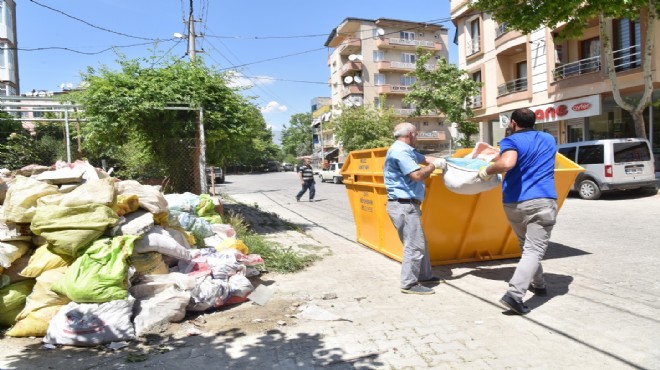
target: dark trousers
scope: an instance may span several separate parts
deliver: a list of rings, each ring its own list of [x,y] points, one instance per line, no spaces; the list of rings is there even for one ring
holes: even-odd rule
[[[296,196],[296,198],[300,199],[309,188],[309,199],[313,201],[315,194],[315,180],[311,179],[313,180],[304,180],[302,185],[302,189],[300,190]]]

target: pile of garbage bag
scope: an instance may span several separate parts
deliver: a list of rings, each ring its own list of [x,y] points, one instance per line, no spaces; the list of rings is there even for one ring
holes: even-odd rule
[[[135,339],[165,324],[182,320],[188,311],[204,311],[245,301],[254,288],[248,278],[261,274],[256,267],[264,262],[259,255],[249,253],[249,248],[236,236],[232,226],[223,223],[222,203],[206,194],[163,194],[157,186],[145,185],[133,180],[121,181],[83,161],[72,163],[58,162],[51,167],[31,165],[15,172],[0,169],[0,327],[9,327],[5,335],[17,337],[37,336],[50,345],[88,346]]]

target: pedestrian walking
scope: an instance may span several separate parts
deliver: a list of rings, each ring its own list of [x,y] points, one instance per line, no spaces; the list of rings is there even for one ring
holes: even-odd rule
[[[303,161],[303,165],[299,167],[298,172],[301,183],[302,189],[296,194],[296,200],[300,201],[301,197],[309,190],[309,201],[314,203],[315,191],[315,181],[314,176],[313,169],[311,165],[311,159],[305,158]]]
[[[421,210],[420,206],[425,196],[425,189],[424,180],[429,177],[436,168],[446,168],[446,161],[442,158],[436,158],[423,155],[416,151],[417,137],[416,127],[412,123],[404,122],[397,125],[394,130],[395,141],[388,150],[384,165],[384,181],[387,193],[387,201],[386,210],[394,226],[403,245],[403,254],[400,281],[401,292],[411,294],[433,294],[434,290],[421,284],[424,283],[438,283],[440,278],[433,276],[430,261],[426,238],[421,223]],[[423,163],[426,167],[419,167]]]
[[[493,175],[506,172],[502,185],[504,212],[520,244],[522,255],[511,279],[506,294],[499,300],[503,305],[518,314],[527,314],[530,310],[522,301],[528,290],[536,295],[543,296],[548,295],[541,262],[547,249],[552,229],[556,222],[557,210],[557,197],[554,178],[555,157],[557,148],[555,139],[550,134],[534,130],[535,114],[529,109],[517,109],[512,114],[508,125],[513,133],[500,141],[500,158],[489,166],[480,169],[479,178],[488,179]]]

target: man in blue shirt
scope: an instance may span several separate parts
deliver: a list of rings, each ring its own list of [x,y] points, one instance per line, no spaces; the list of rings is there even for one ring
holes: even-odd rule
[[[432,275],[430,260],[426,239],[421,224],[421,211],[420,207],[425,195],[425,189],[424,180],[429,177],[436,168],[446,168],[446,161],[442,158],[436,158],[425,156],[415,150],[415,146],[417,142],[417,131],[414,125],[406,121],[397,125],[394,130],[395,141],[388,150],[384,165],[384,179],[388,200],[386,209],[403,245],[403,253],[400,288],[403,293],[414,294],[433,294],[434,290],[419,283],[438,283],[440,279]],[[427,166],[420,167],[420,163]]]
[[[535,113],[528,109],[517,109],[512,113],[509,123],[509,128],[514,133],[500,141],[500,158],[490,166],[482,168],[479,172],[479,177],[486,179],[493,175],[506,172],[502,184],[504,213],[519,241],[522,251],[522,256],[509,283],[509,288],[500,301],[506,307],[519,314],[529,313],[529,308],[522,302],[527,289],[536,295],[545,296],[547,292],[541,261],[546,251],[557,214],[557,194],[555,188],[554,173],[556,150],[556,140],[549,134],[534,130]]]

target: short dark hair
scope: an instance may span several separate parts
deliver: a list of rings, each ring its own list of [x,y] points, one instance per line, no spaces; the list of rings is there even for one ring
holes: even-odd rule
[[[536,118],[534,112],[527,108],[518,109],[514,110],[511,116],[511,119],[516,121],[517,126],[524,128],[531,128],[534,126]]]

